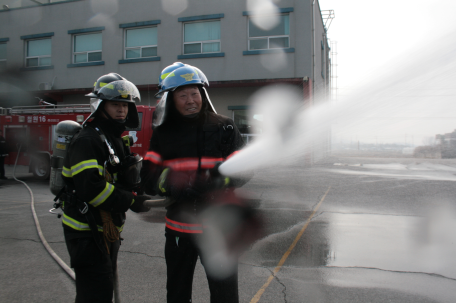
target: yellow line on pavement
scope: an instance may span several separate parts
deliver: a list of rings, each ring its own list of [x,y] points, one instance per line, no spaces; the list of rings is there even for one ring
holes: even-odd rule
[[[267,281],[256,294],[249,303],[254,303],[258,302],[264,292],[276,275],[280,270],[283,265],[291,252],[294,248],[304,232],[308,226],[312,218],[324,200],[329,191],[331,187],[330,186],[320,201],[316,206],[307,220],[305,224],[298,234],[293,242],[290,246],[287,251],[282,257],[280,261],[273,271],[273,274],[270,275]]]

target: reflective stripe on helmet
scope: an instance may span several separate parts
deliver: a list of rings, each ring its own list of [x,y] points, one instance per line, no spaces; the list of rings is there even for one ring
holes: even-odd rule
[[[172,73],[165,73],[161,75],[161,79],[163,80],[164,79],[169,75]]]
[[[158,85],[161,89],[162,81],[162,80],[166,78],[169,75],[176,69],[180,67],[185,66],[185,64],[181,62],[174,62],[173,64],[168,66],[163,69],[159,77]]]

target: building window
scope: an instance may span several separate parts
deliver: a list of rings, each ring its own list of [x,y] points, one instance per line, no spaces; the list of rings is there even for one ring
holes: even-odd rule
[[[74,44],[73,49],[73,63],[77,64],[78,63],[83,63],[101,61],[102,59],[102,33],[92,33],[89,34],[74,35],[73,44]]]
[[[157,56],[157,27],[145,27],[147,28],[125,29],[125,47],[124,58],[127,59],[144,58]]]
[[[184,54],[217,53],[221,51],[221,43],[220,38],[221,34],[220,25],[220,20],[215,21],[197,22],[188,23],[184,23]]]
[[[0,43],[0,70],[6,68],[6,43]]]
[[[51,40],[49,37],[48,39],[28,40],[26,42],[26,67],[30,67],[51,66]]]
[[[256,26],[251,17],[249,17],[248,27],[249,37],[249,50],[255,50],[288,48],[290,47],[289,36],[289,14],[283,14],[285,15],[280,15],[279,24],[275,27],[269,30],[265,30]],[[275,18],[275,16],[271,16],[271,18]],[[271,22],[275,22],[272,19]],[[267,17],[261,17],[264,18],[269,18]]]
[[[250,143],[258,136],[262,133],[263,125],[263,115],[260,113],[254,113],[250,110],[249,110],[247,106],[232,106],[234,107],[229,106],[228,108],[233,110],[233,120],[240,132],[244,140],[247,144]],[[237,109],[231,109],[235,107]]]

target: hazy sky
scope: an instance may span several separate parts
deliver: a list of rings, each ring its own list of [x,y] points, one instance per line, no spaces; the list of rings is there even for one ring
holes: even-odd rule
[[[456,0],[423,1],[419,0],[386,0],[382,1],[362,0],[320,0],[321,10],[334,9],[335,17],[330,26],[328,33],[330,40],[337,41],[338,85],[338,102],[355,102],[365,105],[363,109],[356,110],[360,121],[348,126],[339,121],[335,128],[335,133],[346,139],[376,142],[404,142],[422,145],[423,138],[432,137],[439,133],[447,133],[456,129],[456,23],[453,16],[456,11]]]
[[[320,6],[322,10],[333,9],[336,16],[329,28],[328,35],[331,40],[337,41],[339,88],[347,88],[351,86],[357,86],[357,80],[375,77],[375,71],[386,63],[409,53],[416,53],[423,43],[452,30],[456,30],[456,23],[454,15],[456,11],[456,0],[437,0],[433,1],[413,0],[385,0],[381,1],[365,0],[320,0]]]

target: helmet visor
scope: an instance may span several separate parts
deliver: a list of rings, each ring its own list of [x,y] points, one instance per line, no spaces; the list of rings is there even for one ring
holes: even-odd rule
[[[157,105],[153,116],[153,124],[155,127],[161,125],[163,122],[165,118],[166,108],[166,101],[168,96],[168,92],[165,92],[162,96],[161,100],[160,101]]]
[[[98,95],[100,99],[109,100],[113,100],[129,102],[134,102],[136,99],[141,100],[139,92],[137,88],[134,84],[127,80],[119,80],[107,84],[98,91]]]

